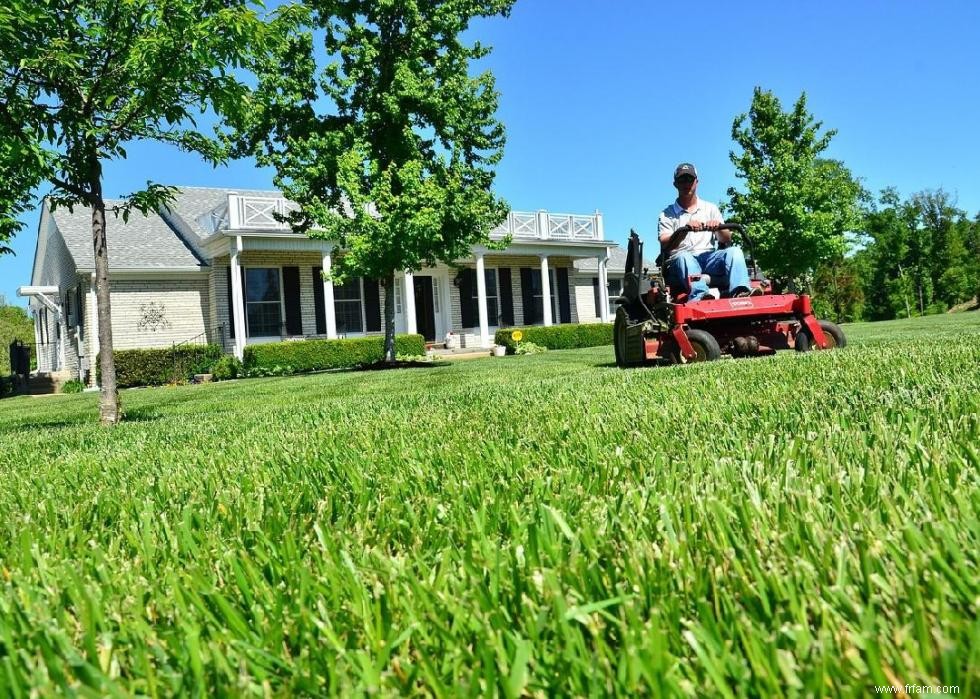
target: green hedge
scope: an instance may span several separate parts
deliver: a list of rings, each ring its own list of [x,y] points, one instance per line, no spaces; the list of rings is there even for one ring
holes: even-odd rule
[[[0,398],[3,398],[14,393],[15,386],[13,378],[5,376],[0,376]]]
[[[117,384],[120,388],[140,386],[151,386],[182,382],[199,373],[209,373],[214,364],[223,354],[221,347],[217,345],[196,345],[176,348],[117,350],[113,353],[117,379]],[[97,376],[101,384],[101,363],[97,357]]]
[[[246,347],[244,357],[245,370],[261,369],[288,368],[288,373],[299,373],[338,368],[346,368],[370,364],[382,360],[384,336],[373,336],[363,338],[336,340],[307,340],[254,345]],[[425,354],[426,349],[423,335],[396,335],[395,342],[396,354],[417,356]]]
[[[611,345],[613,340],[612,325],[603,323],[594,323],[590,324],[564,324],[547,327],[539,326],[501,329],[495,333],[495,344],[506,346],[509,354],[513,354],[516,344],[512,334],[519,330],[522,335],[520,342],[530,342],[551,349],[569,349]]]

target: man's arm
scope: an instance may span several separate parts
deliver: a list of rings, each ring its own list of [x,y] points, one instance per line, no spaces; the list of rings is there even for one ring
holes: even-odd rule
[[[715,235],[720,245],[726,245],[730,243],[732,238],[732,232],[729,230],[720,230],[715,232]],[[720,225],[725,222],[719,209],[715,207],[708,225],[714,227],[712,226]]]
[[[661,244],[661,250],[663,254],[667,254],[679,245],[686,236],[686,231],[682,233],[679,231],[678,220],[667,216],[662,212],[659,219],[659,240]],[[700,229],[701,224],[694,222],[687,224],[687,228],[695,230]]]

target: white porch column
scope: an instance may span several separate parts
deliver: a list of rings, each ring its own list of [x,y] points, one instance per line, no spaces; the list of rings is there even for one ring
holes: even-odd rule
[[[322,269],[325,276],[323,283],[324,312],[326,332],[329,339],[333,339],[337,337],[336,323],[336,310],[334,300],[334,289],[332,281],[329,277],[332,267],[332,260],[329,248],[323,250],[322,257]]]
[[[543,303],[543,322],[544,326],[551,326],[553,323],[549,268],[547,256],[541,256],[542,301]]]
[[[480,331],[481,347],[488,349],[491,345],[489,334],[486,282],[484,256],[483,252],[478,252],[476,256],[476,274],[478,301],[478,312]]]
[[[608,283],[607,268],[608,256],[601,255],[597,258],[598,262],[598,282],[599,288],[600,318],[601,322],[609,322],[609,306]]]
[[[404,308],[406,323],[406,332],[409,334],[417,334],[417,329],[416,314],[414,292],[414,274],[407,270],[404,274],[404,289],[405,295],[404,304]]]
[[[242,236],[236,236],[231,245],[230,265],[231,273],[232,298],[229,300],[232,306],[232,312],[235,334],[234,354],[239,360],[243,359],[246,342],[246,329],[244,299],[244,291],[243,287],[240,260],[240,255],[243,249]]]
[[[98,356],[100,351],[100,336],[99,332],[100,328],[96,290],[96,275],[93,273],[90,278],[90,286],[88,295],[89,309],[89,318],[91,319],[89,345],[91,349],[89,357],[89,364],[90,378],[89,385],[96,388],[98,385],[96,378],[97,374],[98,360]]]

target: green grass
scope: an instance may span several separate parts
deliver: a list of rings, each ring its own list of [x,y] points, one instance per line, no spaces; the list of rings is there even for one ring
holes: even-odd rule
[[[609,347],[474,361],[430,369],[334,374],[123,392],[129,420],[112,432],[97,428],[95,394],[0,400],[0,690],[5,696],[75,692],[84,695],[411,693],[425,694],[758,696],[865,695],[884,684],[958,685],[961,697],[977,695],[980,681],[980,314],[848,327],[846,350],[682,367],[617,370]]]

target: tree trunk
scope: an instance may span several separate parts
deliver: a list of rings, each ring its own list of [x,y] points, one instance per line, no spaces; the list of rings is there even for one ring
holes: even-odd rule
[[[384,282],[386,290],[384,315],[385,337],[383,361],[392,363],[396,361],[395,348],[395,276],[394,272],[390,272]]]
[[[92,230],[95,264],[99,346],[100,346],[99,362],[101,371],[100,408],[100,420],[103,425],[115,425],[122,419],[122,413],[114,363],[110,300],[108,252],[107,247],[105,207],[101,185],[101,169],[96,161],[90,185],[94,203],[92,207]]]

